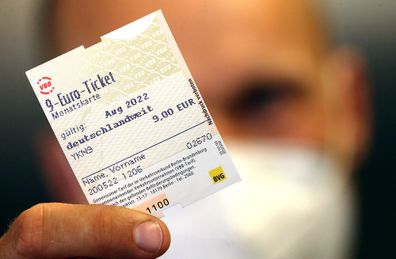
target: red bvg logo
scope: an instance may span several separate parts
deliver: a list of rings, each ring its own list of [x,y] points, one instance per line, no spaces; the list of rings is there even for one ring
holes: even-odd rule
[[[38,85],[40,89],[40,93],[46,95],[52,93],[54,89],[54,85],[53,87],[51,80],[53,80],[49,77],[42,77],[37,81],[37,85]]]

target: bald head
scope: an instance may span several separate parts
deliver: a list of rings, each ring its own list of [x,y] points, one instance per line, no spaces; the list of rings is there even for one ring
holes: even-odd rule
[[[179,0],[167,1],[160,0],[155,1],[149,0],[143,1],[131,0],[93,0],[83,1],[73,0],[65,1],[59,0],[53,2],[54,6],[52,16],[57,49],[62,52],[81,45],[90,45],[99,41],[100,36],[158,9],[162,10],[183,52],[185,46],[198,45],[205,49],[207,45],[212,45],[214,38],[223,36],[237,38],[245,36],[250,32],[252,37],[259,35],[267,41],[271,40],[280,42],[291,41],[295,44],[299,44],[309,48],[318,53],[322,52],[327,48],[328,42],[322,21],[319,17],[317,8],[311,0],[292,0],[288,1],[268,0],[254,0],[250,1],[238,0],[210,0],[188,1]]]

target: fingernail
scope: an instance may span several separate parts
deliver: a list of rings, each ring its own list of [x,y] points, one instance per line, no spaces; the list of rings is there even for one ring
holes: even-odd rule
[[[136,226],[134,234],[135,241],[138,247],[143,250],[150,253],[157,253],[160,249],[162,245],[163,241],[163,235],[162,230],[159,224],[155,222],[151,221],[146,221]]]

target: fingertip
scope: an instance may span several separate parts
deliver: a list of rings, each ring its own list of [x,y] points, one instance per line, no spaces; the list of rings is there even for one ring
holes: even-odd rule
[[[141,222],[136,225],[134,231],[134,241],[139,249],[144,252],[157,256],[160,256],[166,252],[169,247],[170,243],[170,234],[168,229],[166,225],[162,221],[158,219],[153,217],[153,218]]]

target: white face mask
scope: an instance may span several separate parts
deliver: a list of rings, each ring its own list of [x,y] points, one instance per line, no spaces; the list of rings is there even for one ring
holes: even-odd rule
[[[344,182],[345,175],[332,161],[316,151],[276,144],[271,146],[266,143],[253,144],[227,143],[231,155],[241,175],[242,181],[227,188],[201,201],[182,209],[172,209],[164,219],[172,233],[172,242],[170,250],[163,258],[316,258],[345,258],[350,241],[352,209],[352,193]]]

